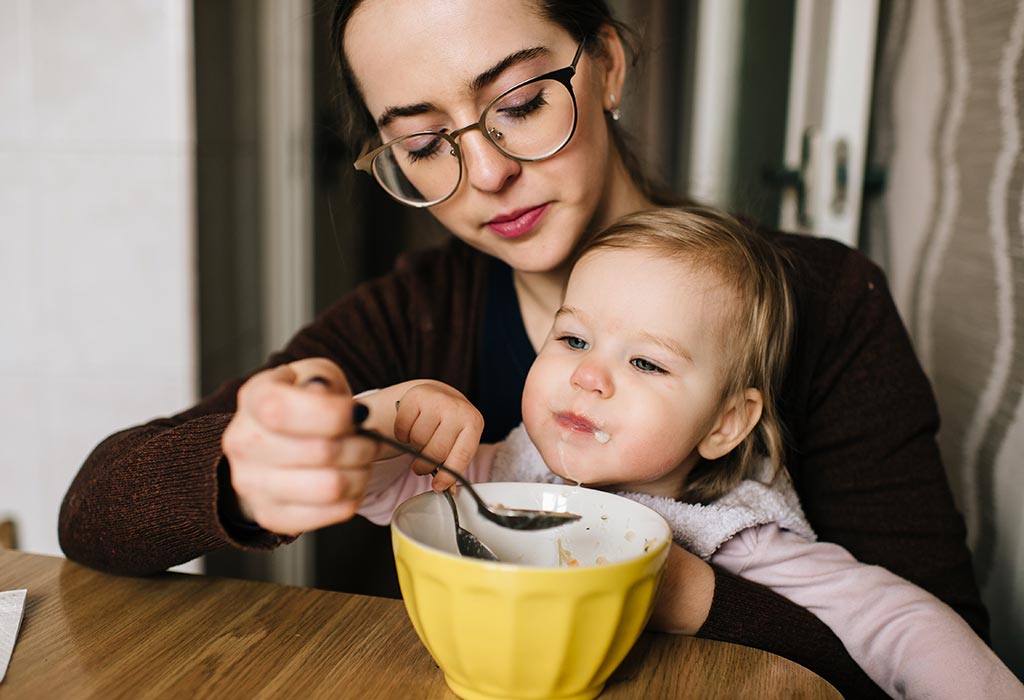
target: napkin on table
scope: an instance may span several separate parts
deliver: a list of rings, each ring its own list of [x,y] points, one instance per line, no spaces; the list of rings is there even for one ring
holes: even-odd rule
[[[19,589],[10,591],[0,592],[0,682],[3,681],[13,650],[15,642],[23,616],[26,593],[26,589]]]

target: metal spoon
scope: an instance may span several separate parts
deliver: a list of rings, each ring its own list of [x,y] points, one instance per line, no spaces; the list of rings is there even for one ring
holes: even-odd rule
[[[481,515],[491,521],[503,527],[521,530],[535,530],[548,529],[579,520],[582,516],[572,513],[541,510],[510,508],[498,505],[488,505],[480,496],[469,481],[458,472],[435,460],[424,455],[410,446],[398,441],[357,425],[355,429],[356,434],[376,440],[418,458],[440,470],[447,472],[463,485],[476,502]]]
[[[473,534],[460,526],[456,503],[449,490],[445,490],[443,494],[451,508],[455,525],[457,546],[459,551],[463,556],[492,561],[498,561],[497,556]]]

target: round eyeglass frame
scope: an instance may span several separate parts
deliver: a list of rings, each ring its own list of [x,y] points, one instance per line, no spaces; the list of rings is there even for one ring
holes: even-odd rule
[[[570,65],[535,77],[519,83],[504,91],[488,103],[482,111],[478,121],[451,132],[427,131],[410,133],[391,140],[361,155],[354,163],[354,169],[370,174],[391,197],[404,204],[417,208],[427,208],[444,202],[457,192],[461,183],[464,167],[460,149],[455,140],[463,134],[476,129],[503,155],[519,162],[535,162],[547,159],[557,154],[571,141],[578,123],[578,106],[571,82],[576,72],[576,67],[586,42],[586,37],[579,44]],[[486,128],[484,122],[491,108],[507,95],[526,86],[544,80],[553,80],[563,85],[570,95],[573,107],[573,115],[572,126],[562,143],[545,154],[533,157],[523,157],[508,152],[498,142],[494,134]],[[375,159],[397,142],[417,136],[433,136],[446,140],[451,147],[450,155],[456,157],[459,167],[458,176],[451,191],[443,197],[434,200],[422,202],[412,201],[398,196],[389,189],[377,175],[373,166]]]

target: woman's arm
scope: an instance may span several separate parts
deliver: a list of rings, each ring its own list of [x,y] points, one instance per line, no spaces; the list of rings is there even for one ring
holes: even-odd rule
[[[68,489],[59,515],[59,533],[62,549],[72,560],[112,573],[137,575],[154,573],[225,546],[266,549],[288,540],[258,528],[234,528],[231,518],[234,497],[221,444],[222,435],[234,415],[238,390],[247,378],[229,382],[185,412],[122,431],[107,438],[91,453]],[[420,376],[434,376],[456,387],[466,387],[470,380],[467,358],[474,337],[460,326],[476,327],[477,319],[474,303],[483,266],[463,248],[448,247],[400,263],[395,274],[364,285],[327,311],[291,341],[284,351],[271,357],[266,368],[310,357],[326,357],[343,368],[352,390],[356,392]]]
[[[820,539],[842,545],[861,562],[880,565],[935,595],[959,613],[984,640],[988,635],[988,619],[974,579],[963,520],[954,503],[936,440],[940,419],[931,386],[916,357],[881,270],[862,256],[833,241],[792,237],[792,244],[802,250],[806,267],[799,281],[799,326],[797,348],[783,398],[783,411],[795,446],[788,465],[807,517]]]
[[[843,545],[862,561],[882,565],[937,596],[964,617],[984,639],[988,621],[974,582],[961,518],[954,507],[935,441],[938,419],[933,397],[890,296],[882,273],[862,256],[831,240],[771,233],[792,256],[798,323],[791,368],[783,389],[780,406],[792,448],[787,463],[809,520],[822,539]],[[833,683],[847,697],[885,697],[881,690],[858,668],[833,632],[812,614],[765,587],[716,567],[714,597],[706,621],[697,635],[766,649],[806,666]]]
[[[892,697],[960,700],[967,697],[1013,700],[1024,700],[1024,687],[990,649],[953,610],[932,595],[883,568],[859,563],[843,548],[833,543],[812,542],[772,524],[748,529],[722,546],[712,560],[727,570],[767,586],[808,609],[835,631],[858,664]]]

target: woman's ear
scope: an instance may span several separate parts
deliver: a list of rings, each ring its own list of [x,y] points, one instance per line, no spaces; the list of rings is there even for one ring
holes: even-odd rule
[[[600,62],[604,69],[603,78],[601,83],[602,95],[602,101],[605,111],[609,112],[621,106],[623,89],[626,75],[626,53],[621,39],[615,28],[609,24],[605,24],[600,31],[600,36],[604,47]]]
[[[700,455],[707,460],[717,459],[729,453],[747,437],[759,421],[763,410],[763,397],[758,389],[748,388],[741,394],[728,401],[719,415],[712,428],[699,443],[697,448]]]

